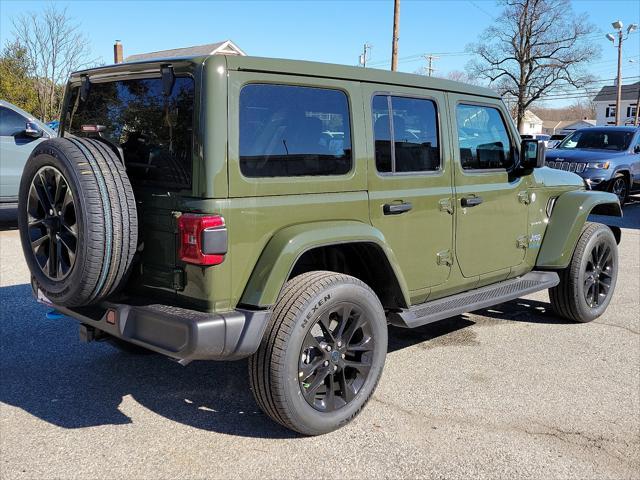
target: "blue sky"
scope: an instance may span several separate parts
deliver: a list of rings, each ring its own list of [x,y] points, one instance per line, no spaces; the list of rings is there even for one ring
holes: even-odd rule
[[[230,38],[250,55],[301,59],[355,65],[365,40],[373,45],[370,61],[372,66],[388,68],[391,46],[392,0],[376,1],[269,1],[265,0],[245,1],[77,1],[55,2],[68,8],[68,12],[87,35],[93,54],[109,64],[112,60],[113,40],[120,39],[124,45],[125,55],[214,42]],[[443,75],[452,70],[463,70],[470,56],[460,54],[501,11],[493,0],[402,0],[399,45],[400,71],[414,72],[426,64],[419,54],[430,53],[441,54],[434,64],[438,73]],[[600,32],[591,40],[602,46],[602,56],[590,65],[591,72],[601,80],[615,77],[616,51],[603,35],[610,30],[610,21],[621,19],[625,24],[640,23],[640,3],[636,0],[574,0],[574,11],[587,13]],[[41,9],[48,2],[0,0],[0,40],[2,44],[12,37],[11,19],[22,12]],[[636,33],[625,44],[623,77],[640,76],[640,34]]]

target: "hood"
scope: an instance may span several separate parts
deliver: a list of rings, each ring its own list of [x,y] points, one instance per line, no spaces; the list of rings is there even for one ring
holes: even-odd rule
[[[594,150],[574,149],[570,150],[554,149],[548,149],[544,158],[548,161],[557,161],[555,160],[574,162],[590,162],[608,160],[625,155],[626,151]]]
[[[533,173],[536,183],[544,185],[546,187],[567,187],[567,189],[573,189],[584,188],[584,181],[579,175],[566,171],[554,169],[547,167],[533,169]]]

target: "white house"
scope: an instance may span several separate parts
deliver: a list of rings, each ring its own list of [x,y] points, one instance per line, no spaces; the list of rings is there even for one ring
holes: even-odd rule
[[[604,86],[594,98],[594,102],[596,106],[596,121],[598,126],[611,125],[615,125],[616,95],[616,86]],[[622,85],[621,108],[621,125],[631,125],[634,123],[638,102],[640,86],[640,82],[628,85]]]
[[[526,134],[530,135],[542,133],[543,121],[538,117],[530,110],[526,110],[524,114],[523,125],[522,129],[521,134]]]
[[[244,56],[247,54],[230,40],[226,40],[221,42],[210,44],[181,48],[132,55],[127,57],[124,62],[132,62],[146,60],[184,57],[204,55],[239,55]]]

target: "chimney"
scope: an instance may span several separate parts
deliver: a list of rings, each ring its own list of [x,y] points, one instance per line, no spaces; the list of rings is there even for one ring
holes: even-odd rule
[[[114,62],[115,64],[122,63],[123,61],[123,47],[120,41],[121,40],[116,40],[114,46]]]

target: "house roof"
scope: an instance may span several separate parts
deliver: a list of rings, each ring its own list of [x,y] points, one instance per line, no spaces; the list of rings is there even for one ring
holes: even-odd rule
[[[221,54],[232,55],[239,55],[243,56],[247,54],[230,40],[226,40],[221,42],[196,46],[159,51],[133,55],[126,57],[125,62],[131,62],[144,61],[154,59],[159,59],[180,58],[197,56]]]
[[[551,120],[543,121],[543,128],[553,130],[555,131],[562,130],[573,125],[586,124],[593,126],[597,125],[596,124],[596,120],[588,119],[581,119],[577,120],[569,120],[561,121]]]
[[[524,114],[524,122],[527,123],[543,124],[543,121],[536,115],[531,111],[530,110],[526,110]]]
[[[617,86],[604,86],[594,98],[594,101],[616,101]],[[622,100],[638,100],[638,93],[640,89],[640,82],[635,82],[637,83],[626,85],[622,84]]]

